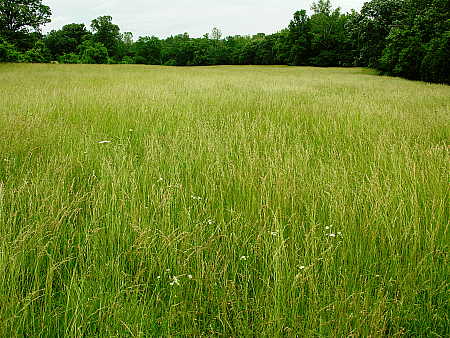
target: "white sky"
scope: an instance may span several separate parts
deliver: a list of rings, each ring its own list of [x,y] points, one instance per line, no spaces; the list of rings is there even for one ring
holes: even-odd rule
[[[186,32],[192,37],[199,37],[217,27],[222,31],[224,37],[231,35],[251,35],[261,32],[268,34],[273,33],[287,27],[295,11],[303,9],[309,10],[314,0],[172,0],[166,1],[148,0],[44,0],[42,1],[52,9],[52,22],[44,27],[43,31],[47,32],[53,29],[58,29],[68,23],[85,23],[88,28],[92,19],[102,15],[111,15],[114,23],[120,26],[122,32],[132,32],[136,40],[140,36],[152,36],[165,37]],[[333,7],[341,7],[343,13],[353,9],[360,10],[365,0],[332,0]]]

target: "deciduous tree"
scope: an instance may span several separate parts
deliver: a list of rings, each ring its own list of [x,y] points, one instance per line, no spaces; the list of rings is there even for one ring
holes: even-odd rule
[[[50,8],[42,3],[42,0],[0,0],[0,34],[7,38],[11,38],[18,33],[28,33],[33,30],[36,31],[40,31],[40,27],[50,21],[51,12]]]
[[[119,26],[112,23],[112,16],[101,16],[91,21],[91,27],[94,33],[93,35],[93,39],[95,42],[102,43],[107,49],[109,55],[114,57],[118,55],[118,50],[121,39],[120,29]]]
[[[63,26],[60,30],[54,30],[49,33],[45,38],[45,43],[54,58],[58,57],[65,54],[76,53],[80,45],[86,40],[90,38],[92,34],[87,30],[84,24],[76,24],[74,23]]]

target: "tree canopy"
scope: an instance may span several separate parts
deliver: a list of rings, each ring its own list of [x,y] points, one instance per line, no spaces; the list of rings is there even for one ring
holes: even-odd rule
[[[51,11],[49,7],[43,4],[42,5],[42,0],[0,0],[0,34],[7,37],[12,37],[16,33],[27,33],[31,30],[38,31],[43,24],[50,22]]]

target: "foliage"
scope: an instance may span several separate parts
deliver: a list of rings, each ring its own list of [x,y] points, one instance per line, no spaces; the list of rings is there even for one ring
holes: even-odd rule
[[[92,19],[91,27],[93,31],[93,41],[102,44],[107,50],[109,55],[113,57],[118,56],[119,49],[119,45],[122,40],[122,37],[120,33],[120,27],[112,23],[112,16],[101,16],[93,20]]]
[[[421,79],[425,81],[444,83],[450,84],[450,30],[445,32],[444,32],[442,36],[434,38],[424,47],[424,56],[421,63],[420,68]]]
[[[161,53],[162,45],[160,39],[152,36],[153,37],[140,37],[133,45],[132,50],[134,54],[135,63],[140,64],[148,64],[159,65],[162,63],[161,58]]]
[[[86,40],[90,39],[92,35],[86,28],[84,24],[69,24],[64,26],[59,30],[53,30],[46,36],[44,40],[47,47],[50,51],[52,55],[55,59],[65,54],[70,54],[77,53],[80,45]]]
[[[64,54],[58,57],[58,62],[64,64],[76,64],[81,63],[81,62],[79,54],[73,53],[67,53],[69,54]]]
[[[348,44],[346,29],[347,16],[341,14],[339,8],[333,10],[330,1],[320,0],[318,3],[313,5],[314,14],[310,17],[310,29],[311,45],[310,54],[311,52],[310,64],[317,66],[341,66],[350,62],[345,59],[347,49],[352,49]]]
[[[289,25],[288,36],[290,47],[289,63],[293,65],[305,65],[309,64],[309,60],[311,55],[311,32],[310,19],[307,15],[305,10],[301,10],[294,13],[294,17]]]
[[[435,82],[448,82],[448,61],[450,57],[448,36],[450,33],[450,3],[439,0],[427,0],[419,1],[407,0],[399,12],[399,16],[403,18],[397,21],[395,25],[391,27],[390,32],[386,39],[386,46],[380,59],[380,63],[379,68],[386,73],[418,80],[427,80]]]
[[[192,65],[191,59],[192,61],[194,58],[194,45],[188,34],[184,33],[185,34],[181,34],[167,38],[164,42],[163,48],[161,52],[161,56],[163,64],[168,65],[183,66]]]
[[[20,60],[21,62],[38,63],[46,63],[50,61],[51,56],[49,51],[46,47],[43,41],[37,41],[34,47],[33,48],[28,50],[21,55]]]
[[[30,32],[30,30],[38,31],[43,24],[50,22],[51,11],[49,7],[43,4],[42,5],[42,0],[0,0],[0,34],[10,40],[16,38],[16,37]]]
[[[356,27],[359,51],[359,64],[366,65],[370,67],[378,68],[381,55],[386,45],[386,39],[394,22],[400,21],[400,10],[404,4],[404,0],[372,0],[365,3],[362,8],[360,16],[356,23]]]
[[[108,63],[108,50],[103,44],[98,42],[94,42],[90,40],[86,40],[79,46],[80,54],[80,62],[90,64],[99,64]]]
[[[21,58],[21,53],[17,50],[15,46],[4,39],[0,37],[0,62],[18,62]]]
[[[291,50],[293,47],[290,42],[289,37],[289,29],[284,29],[279,32],[272,35],[274,39],[273,49],[274,57],[274,64],[291,64],[290,56],[291,58]]]
[[[133,58],[129,56],[124,56],[120,63],[123,64],[133,64],[135,63]]]

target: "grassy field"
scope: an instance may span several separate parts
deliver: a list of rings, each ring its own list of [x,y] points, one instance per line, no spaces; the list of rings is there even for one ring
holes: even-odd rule
[[[364,69],[322,69],[287,67],[233,67],[179,68],[135,66],[45,65],[0,64],[0,336],[202,336],[417,336],[444,337],[449,335],[449,231],[450,87],[377,76]]]

